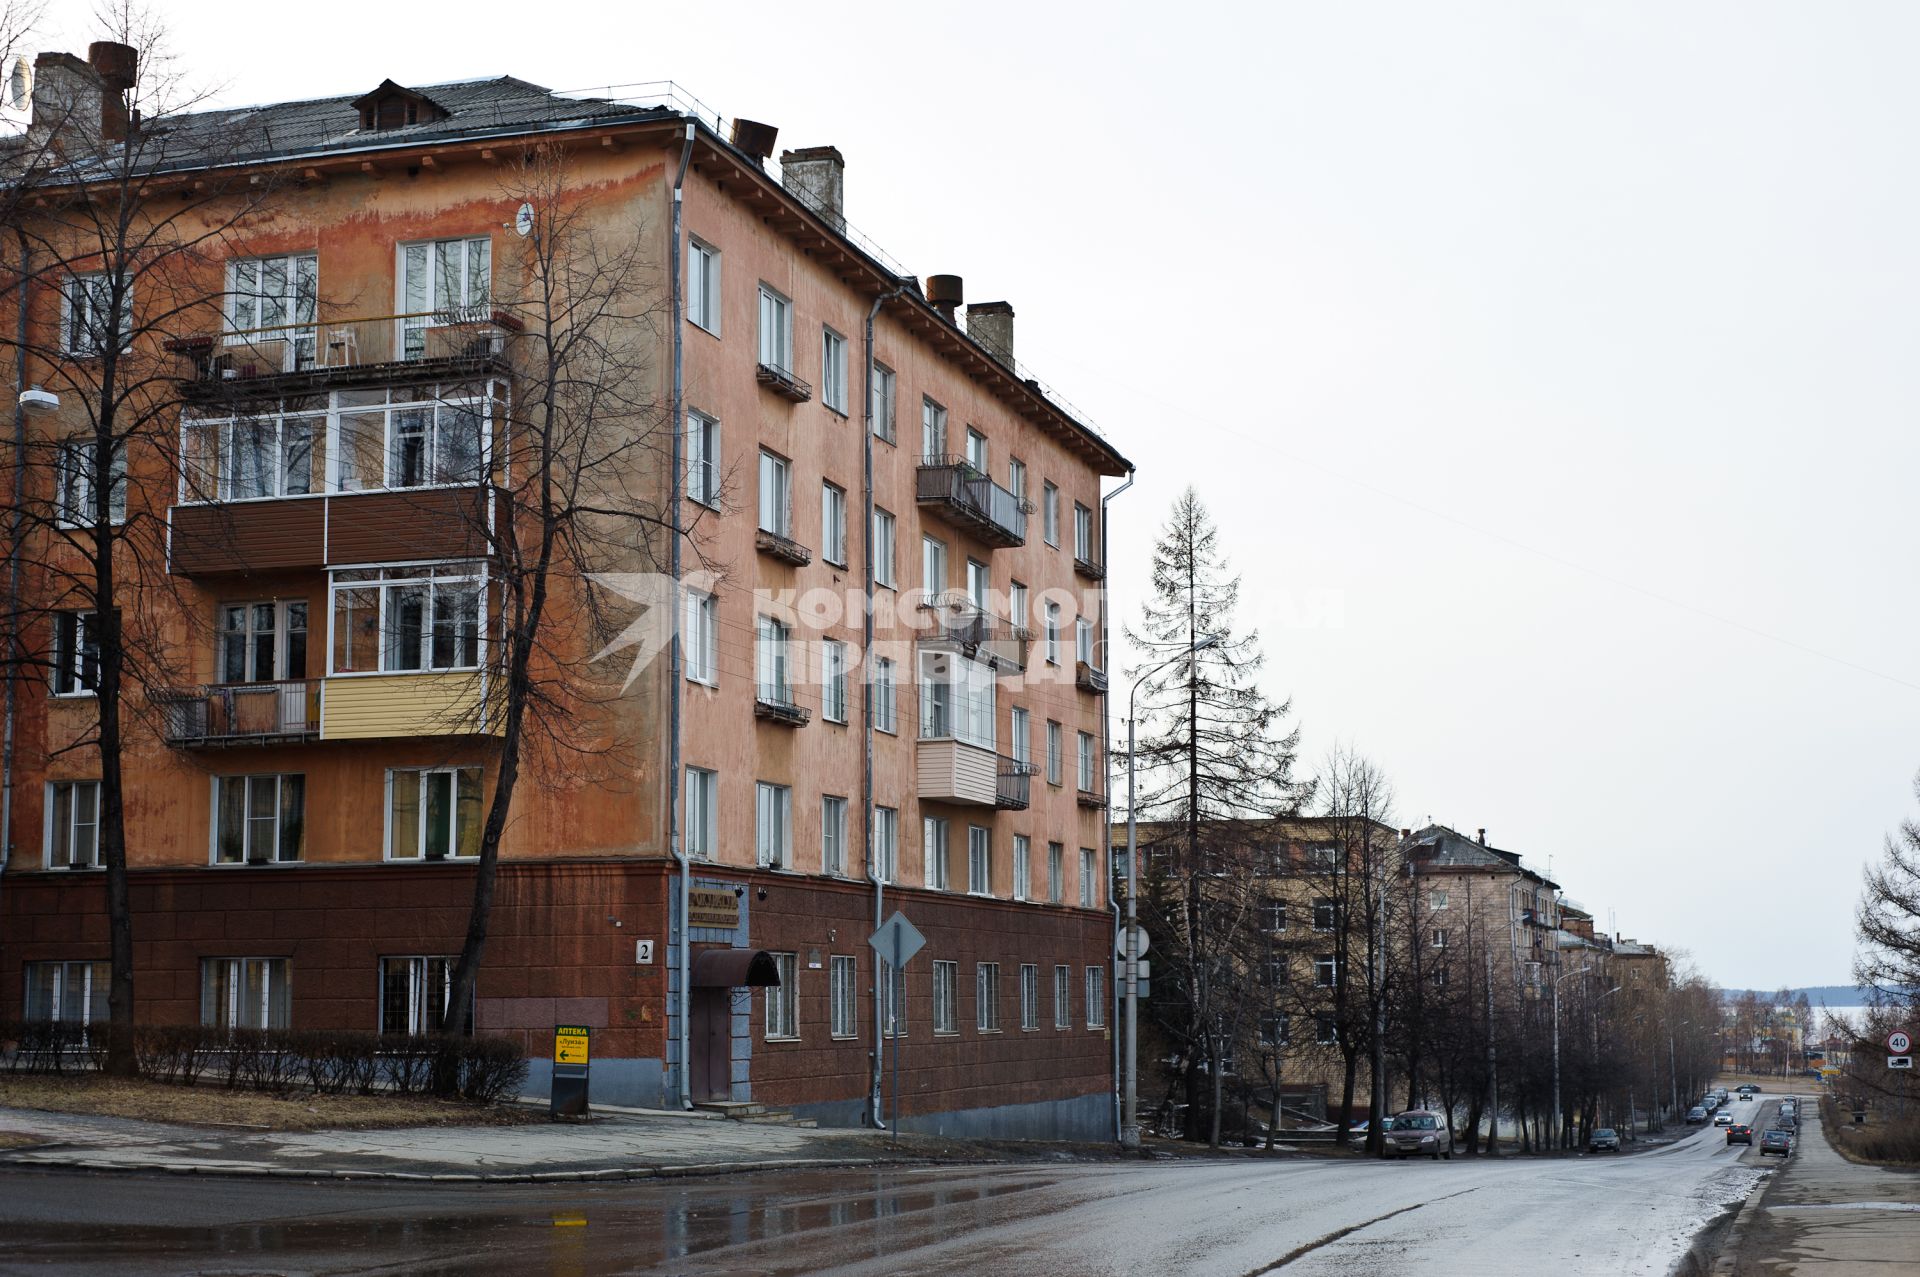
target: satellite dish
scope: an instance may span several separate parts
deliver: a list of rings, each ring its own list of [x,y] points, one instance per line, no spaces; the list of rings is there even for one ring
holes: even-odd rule
[[[12,110],[24,110],[31,104],[33,74],[31,65],[25,57],[16,57],[6,81],[5,92],[6,105]]]
[[[535,223],[535,212],[531,203],[523,203],[518,209],[515,217],[514,228],[519,236],[526,237],[532,233]]]

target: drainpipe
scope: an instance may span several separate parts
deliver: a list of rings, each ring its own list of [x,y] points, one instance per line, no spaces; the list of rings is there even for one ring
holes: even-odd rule
[[[25,468],[27,459],[25,422],[27,413],[18,395],[26,389],[30,252],[23,233],[20,238],[17,332],[16,390],[13,417],[13,484],[8,519],[8,562],[5,604],[6,614],[6,646],[0,678],[4,678],[4,726],[0,733],[0,885],[9,867],[11,849],[19,642],[21,540],[23,533]]]
[[[690,864],[682,843],[681,808],[682,696],[683,692],[681,635],[682,521],[684,471],[683,258],[681,250],[684,182],[696,133],[696,123],[688,120],[680,160],[672,188],[670,243],[670,303],[672,328],[672,437],[670,489],[672,605],[670,652],[670,735],[667,777],[670,851],[678,867],[679,942],[676,955],[678,969],[679,1101],[684,1111],[692,1108],[690,1074]]]
[[[1107,694],[1103,692],[1101,717],[1102,747],[1108,782],[1105,792],[1108,800],[1106,845],[1109,884],[1115,880],[1111,804],[1114,789],[1114,774],[1110,743],[1110,716],[1107,705]],[[1124,1143],[1126,1138],[1122,1112],[1121,1033],[1113,1035],[1113,1121],[1116,1141]],[[1134,484],[1136,474],[1130,469],[1126,480],[1101,499],[1100,545],[1101,563],[1110,573],[1108,523],[1108,504]],[[1111,685],[1112,663],[1110,645],[1110,600],[1103,589],[1100,649]],[[1117,1026],[1122,1002],[1121,980],[1112,980],[1108,1024]],[[1120,901],[1109,890],[1109,906],[1113,916],[1114,952],[1119,952],[1122,918]],[[1135,892],[1137,867],[1129,862],[1126,889],[1130,898]]]
[[[873,541],[874,499],[874,403],[875,373],[874,328],[877,315],[885,302],[907,291],[907,285],[900,285],[876,297],[864,322],[865,384],[863,491],[865,560],[864,575],[863,654],[868,671],[863,698],[863,773],[862,784],[867,875],[874,888],[874,921],[876,932],[884,921],[884,880],[875,862],[873,840],[875,811],[873,777],[875,727],[872,702],[872,649],[874,640],[875,552]],[[885,1126],[882,1098],[882,1079],[885,1042],[885,995],[881,981],[881,960],[875,951],[873,995],[874,1045],[871,1064],[869,1124],[877,1129]],[[896,818],[895,839],[896,864],[899,832]],[[898,713],[898,675],[896,671],[895,694]]]

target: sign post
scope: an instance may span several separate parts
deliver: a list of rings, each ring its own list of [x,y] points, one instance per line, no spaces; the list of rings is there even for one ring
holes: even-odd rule
[[[925,937],[901,912],[897,911],[868,939],[878,957],[890,967],[880,1010],[884,1025],[886,1005],[893,1003],[894,980],[900,980],[902,993],[895,1013],[904,1015],[904,965],[925,946]],[[893,1033],[892,1068],[893,1111],[890,1129],[896,1143],[899,1123],[899,1068],[905,1038],[896,1020]]]
[[[587,1116],[588,1108],[591,1029],[587,1026],[571,1025],[555,1025],[550,1090],[550,1116]]]

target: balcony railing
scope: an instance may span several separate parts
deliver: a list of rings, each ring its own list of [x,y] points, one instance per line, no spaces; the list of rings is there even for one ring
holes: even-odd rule
[[[217,685],[181,690],[156,698],[163,711],[166,743],[180,747],[206,747],[318,740],[321,722],[320,679],[306,679],[259,683]]]
[[[1097,790],[1086,788],[1079,788],[1077,794],[1077,800],[1080,807],[1094,809],[1104,809],[1107,805],[1106,797]]]
[[[1103,695],[1108,689],[1108,678],[1104,671],[1083,660],[1078,660],[1076,664],[1076,685],[1079,690]]]
[[[929,614],[931,623],[919,641],[923,646],[959,649],[964,655],[985,661],[1001,669],[1024,670],[1033,636],[1031,631],[980,606],[964,593],[951,592],[926,598],[919,606]]]
[[[1077,575],[1089,580],[1096,581],[1104,580],[1106,573],[1105,564],[1087,554],[1077,554],[1074,560],[1074,569]]]
[[[1005,547],[1024,545],[1030,504],[994,482],[962,457],[924,457],[917,471],[917,502],[951,524],[969,531],[990,544]]]
[[[760,528],[756,532],[756,547],[758,551],[778,560],[794,566],[807,566],[811,561],[810,549],[789,537]]]
[[[996,798],[996,807],[1005,810],[1026,810],[1030,803],[1031,779],[1038,769],[1034,764],[1022,762],[1007,756],[999,756]]]
[[[791,402],[800,403],[809,401],[812,397],[812,389],[809,383],[795,375],[791,370],[773,364],[761,363],[757,365],[756,376],[758,383]]]
[[[320,318],[313,322],[191,335],[170,340],[167,348],[188,362],[190,371],[182,380],[186,398],[202,400],[237,394],[271,394],[336,385],[374,382],[401,374],[410,377],[472,374],[503,365],[506,340],[525,328],[517,316],[484,306],[364,317]]]
[[[761,683],[756,686],[755,717],[783,726],[800,727],[807,725],[811,719],[811,711],[794,700],[792,687]]]

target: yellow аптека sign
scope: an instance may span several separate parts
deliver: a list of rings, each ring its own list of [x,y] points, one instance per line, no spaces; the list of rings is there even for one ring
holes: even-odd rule
[[[590,1029],[585,1026],[556,1026],[555,1031],[553,1059],[556,1064],[571,1065],[588,1065],[590,1057]]]

